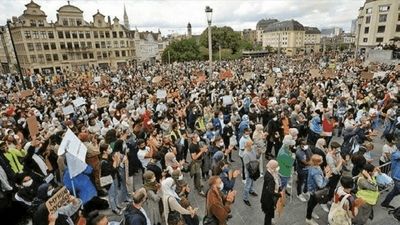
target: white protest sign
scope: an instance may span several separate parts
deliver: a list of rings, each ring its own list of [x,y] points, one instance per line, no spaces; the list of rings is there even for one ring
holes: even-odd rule
[[[74,100],[73,99],[73,103],[76,108],[82,105],[85,105],[86,103],[85,99],[82,97],[80,97],[78,98]]]
[[[119,79],[117,78],[112,78],[112,82],[115,83],[119,83]]]
[[[387,75],[388,74],[384,71],[378,71],[380,72],[375,72],[373,76],[373,78],[381,78],[382,79],[386,77]]]
[[[167,93],[166,90],[158,89],[156,94],[157,98],[161,99],[167,97]]]
[[[273,72],[278,73],[282,72],[281,71],[281,69],[277,67],[273,67],[272,71],[273,69]]]
[[[94,76],[94,82],[100,82],[101,81],[101,77],[100,76],[96,76],[95,78]]]
[[[74,109],[72,105],[68,105],[70,106],[63,107],[62,110],[64,115],[68,115],[74,113]]]
[[[233,103],[233,101],[232,96],[228,95],[222,97],[224,107],[225,106],[234,104]]]
[[[67,152],[76,157],[80,160],[84,162],[85,162],[87,150],[86,146],[82,143],[78,137],[69,129],[68,129],[59,147],[58,151],[58,155],[61,155]]]
[[[66,159],[68,167],[70,178],[72,178],[82,173],[87,168],[87,164],[83,161],[79,160],[79,159],[68,152],[66,152]]]

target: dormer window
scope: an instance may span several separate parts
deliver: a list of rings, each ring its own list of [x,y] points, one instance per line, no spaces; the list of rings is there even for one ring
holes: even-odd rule
[[[80,20],[76,20],[77,26],[81,26],[82,25],[82,21]]]
[[[64,26],[68,26],[68,20],[67,19],[63,19],[63,24]]]
[[[30,20],[30,25],[34,27],[36,27],[36,21],[34,20]]]
[[[99,18],[98,23],[100,25],[102,25],[102,22]]]
[[[41,27],[45,26],[44,25],[44,21],[43,20],[39,20],[38,22],[38,26]]]

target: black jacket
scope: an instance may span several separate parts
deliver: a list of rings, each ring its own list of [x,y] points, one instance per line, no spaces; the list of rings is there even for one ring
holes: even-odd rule
[[[125,212],[125,224],[128,225],[147,225],[146,217],[144,215],[140,210],[136,208],[131,204],[127,207],[127,208]]]
[[[261,202],[261,206],[262,210],[265,214],[271,216],[273,219],[277,200],[280,197],[280,193],[275,193],[275,181],[273,176],[267,169],[264,176],[263,190],[262,191]]]

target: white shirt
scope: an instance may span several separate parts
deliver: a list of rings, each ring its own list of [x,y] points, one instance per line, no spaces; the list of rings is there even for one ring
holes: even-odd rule
[[[142,212],[146,219],[146,221],[147,225],[152,225],[150,220],[147,215],[144,209],[143,208],[142,206],[139,210]]]
[[[382,149],[382,157],[381,155],[380,159],[382,162],[386,162],[390,161],[390,158],[393,152],[394,153],[396,151],[396,147],[394,144],[391,148],[388,144],[385,144]],[[385,153],[388,153],[389,154],[389,158],[387,158]]]
[[[143,168],[146,168],[149,162],[150,162],[150,158],[145,158],[146,154],[150,152],[150,148],[146,146],[145,149],[139,149],[138,153],[137,154],[138,158],[141,162]]]

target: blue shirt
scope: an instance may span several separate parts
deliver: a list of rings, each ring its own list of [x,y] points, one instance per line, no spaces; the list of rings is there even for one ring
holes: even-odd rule
[[[314,192],[325,187],[327,185],[328,181],[328,179],[324,177],[324,175],[320,167],[318,166],[316,167],[314,166],[309,168],[307,180],[307,187],[309,192]]]
[[[400,151],[398,150],[392,154],[391,161],[392,165],[391,166],[392,174],[392,178],[395,180],[400,181]]]
[[[313,132],[318,134],[322,132],[322,127],[321,120],[319,116],[314,116],[311,121],[310,126],[310,130],[313,131]]]

